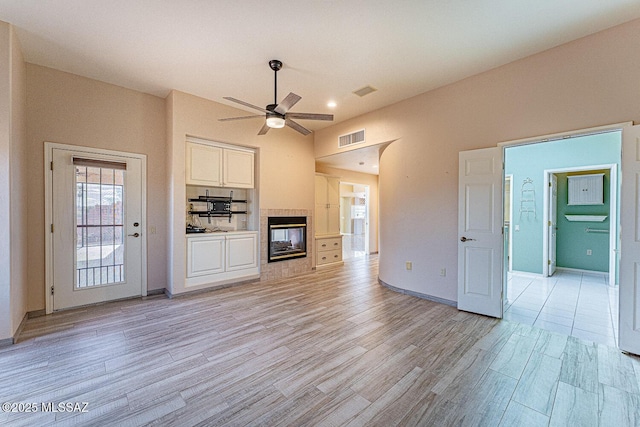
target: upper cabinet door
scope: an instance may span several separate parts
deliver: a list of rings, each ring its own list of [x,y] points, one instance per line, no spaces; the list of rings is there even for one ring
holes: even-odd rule
[[[595,174],[568,176],[568,205],[601,205],[604,203],[603,198],[603,173]]]
[[[339,207],[340,201],[340,179],[336,177],[327,177],[327,203],[332,207]]]
[[[222,148],[196,143],[188,142],[186,156],[186,185],[222,186]]]
[[[226,149],[224,149],[223,153],[224,157],[223,174],[223,185],[227,187],[244,188],[254,188],[254,152]]]

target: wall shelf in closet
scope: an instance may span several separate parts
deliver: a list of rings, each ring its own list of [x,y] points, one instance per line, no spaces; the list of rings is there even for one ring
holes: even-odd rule
[[[606,220],[607,216],[608,215],[568,215],[564,214],[565,218],[569,221],[574,222],[602,222]]]

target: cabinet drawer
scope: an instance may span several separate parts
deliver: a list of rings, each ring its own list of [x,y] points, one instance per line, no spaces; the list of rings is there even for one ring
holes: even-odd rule
[[[342,249],[342,237],[335,237],[337,238],[317,239],[317,251],[320,252],[338,250]]]
[[[342,259],[342,252],[342,249],[332,250],[317,253],[317,265],[321,265],[341,261]]]

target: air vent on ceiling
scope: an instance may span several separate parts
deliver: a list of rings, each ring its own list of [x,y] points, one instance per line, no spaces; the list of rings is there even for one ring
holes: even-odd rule
[[[364,129],[345,135],[339,136],[339,147],[343,147],[355,144],[362,143],[365,141],[365,130]]]
[[[355,94],[360,97],[362,97],[371,93],[377,91],[377,89],[373,87],[368,85],[353,92]]]

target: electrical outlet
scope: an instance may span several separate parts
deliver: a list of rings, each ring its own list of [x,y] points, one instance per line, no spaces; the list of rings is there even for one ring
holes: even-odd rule
[[[156,234],[156,226],[150,226],[149,229],[149,234],[152,235]]]
[[[591,249],[587,249],[586,254],[586,255],[590,256],[592,255],[592,251]]]
[[[441,268],[440,271],[440,276],[444,276],[442,277],[446,276],[446,268]]]
[[[405,264],[406,270],[412,270],[412,262],[408,261]]]

